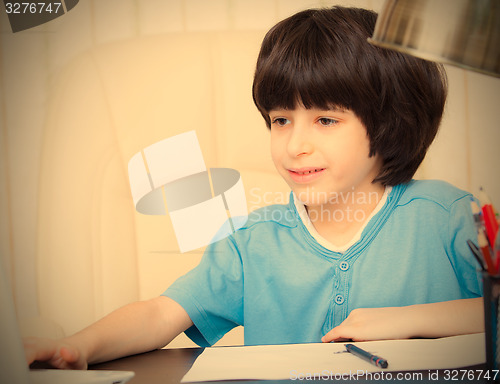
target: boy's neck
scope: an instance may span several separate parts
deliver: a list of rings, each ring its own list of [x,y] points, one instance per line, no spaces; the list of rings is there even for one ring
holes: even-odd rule
[[[350,242],[357,233],[363,227],[374,210],[382,199],[385,189],[384,185],[376,184],[367,190],[359,191],[353,190],[343,194],[339,194],[338,198],[332,199],[326,204],[305,207],[312,224],[320,236],[321,236],[332,244],[340,247]]]

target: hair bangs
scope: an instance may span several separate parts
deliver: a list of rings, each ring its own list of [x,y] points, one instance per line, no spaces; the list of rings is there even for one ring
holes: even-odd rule
[[[299,104],[308,109],[315,108],[323,110],[334,109],[351,109],[353,100],[350,82],[353,73],[347,68],[339,72],[339,67],[344,65],[345,57],[332,60],[332,53],[338,52],[342,55],[337,47],[332,47],[327,33],[315,23],[313,19],[309,19],[308,23],[287,36],[286,43],[277,44],[277,38],[272,36],[265,40],[274,45],[273,49],[268,51],[264,46],[258,61],[259,65],[254,82],[253,96],[256,104],[264,117],[268,121],[267,115],[271,110],[282,109],[294,110]],[[324,60],[327,55],[329,60]]]

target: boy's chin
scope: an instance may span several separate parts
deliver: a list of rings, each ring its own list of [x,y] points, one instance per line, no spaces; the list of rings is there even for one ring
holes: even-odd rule
[[[315,192],[307,191],[309,192],[301,191],[295,191],[294,189],[294,193],[299,202],[305,206],[310,208],[319,207],[323,206],[329,202],[327,194],[323,192]]]

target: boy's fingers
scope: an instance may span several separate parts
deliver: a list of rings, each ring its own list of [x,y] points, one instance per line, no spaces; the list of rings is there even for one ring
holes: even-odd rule
[[[333,330],[330,331],[322,337],[321,341],[324,343],[328,343],[332,341],[333,340],[332,333]]]
[[[61,346],[59,352],[62,359],[68,363],[72,363],[77,362],[79,358],[79,354],[78,351],[77,351],[72,348],[68,346]]]
[[[82,358],[80,351],[72,347],[68,346],[62,346],[59,352],[61,357],[65,363],[65,368],[78,369],[87,369],[87,364]]]
[[[28,365],[36,361],[47,361],[53,358],[57,351],[57,346],[55,341],[49,339],[35,338],[25,338],[23,341],[24,344],[25,356]]]
[[[61,342],[56,340],[40,338],[27,338],[23,340],[24,344],[26,360],[29,365],[35,361],[46,362],[56,368],[65,369],[85,369],[86,365],[84,361],[81,361],[81,357],[79,351],[70,345],[61,344]]]
[[[342,323],[336,327],[335,327],[322,337],[321,341],[325,343],[334,342],[339,342],[350,341],[355,340],[354,336],[353,331],[349,325]]]
[[[327,343],[334,341],[340,341],[347,340],[349,339],[342,336],[341,331],[341,326],[337,326],[331,330],[326,334],[325,334],[321,340],[322,342]]]

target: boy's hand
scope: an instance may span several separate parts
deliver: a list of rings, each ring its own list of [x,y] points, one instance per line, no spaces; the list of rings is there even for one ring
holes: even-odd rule
[[[479,298],[462,299],[425,304],[419,304],[401,307],[367,308],[354,309],[342,323],[330,331],[322,338],[323,342],[339,341],[349,339],[356,341],[396,339],[402,339],[414,337],[433,338],[473,333],[484,332],[483,299]]]
[[[354,309],[342,323],[330,331],[322,338],[322,342],[343,341],[348,340],[359,341],[408,338],[413,336],[409,333],[412,327],[412,320],[406,317],[405,307],[388,307],[386,308],[364,308]]]
[[[35,361],[46,362],[55,368],[64,369],[87,369],[87,362],[83,354],[79,349],[63,340],[57,340],[45,338],[38,338],[31,337],[23,339],[23,341],[27,363],[30,364]]]

